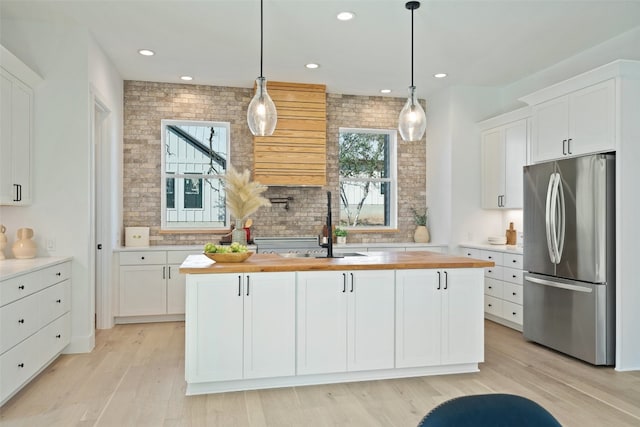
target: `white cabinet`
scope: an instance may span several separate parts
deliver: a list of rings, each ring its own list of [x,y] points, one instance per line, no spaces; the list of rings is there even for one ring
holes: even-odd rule
[[[517,330],[522,330],[523,303],[523,254],[486,250],[463,247],[463,254],[468,257],[487,260],[495,263],[495,267],[488,267],[484,269],[484,309],[486,318]]]
[[[4,69],[0,67],[0,189],[0,205],[27,205],[31,203],[31,164],[33,133],[33,90],[16,77]]]
[[[522,208],[523,204],[523,174],[522,169],[526,162],[526,153],[528,129],[528,119],[523,119],[482,132],[482,207],[486,209],[505,208],[509,209]]]
[[[122,317],[133,316],[147,316],[180,315],[185,313],[185,276],[179,273],[180,265],[188,255],[199,253],[197,251],[175,250],[146,250],[142,251],[124,251],[120,253],[119,270],[119,306],[118,315]]]
[[[278,273],[210,274],[190,275],[187,284],[186,353],[186,380],[191,383],[285,376],[295,375],[295,272]]]
[[[615,86],[615,79],[611,79],[535,105],[533,111],[533,123],[531,149],[531,162],[538,162],[591,153],[615,150],[616,109]]]
[[[304,272],[298,273],[297,297],[297,374],[315,374],[393,368],[394,358],[394,270],[371,270],[369,271],[338,271]]]
[[[403,368],[452,364],[476,363],[484,360],[484,332],[482,306],[482,288],[478,285],[482,280],[482,269],[457,269],[435,270],[421,269],[417,270],[397,270],[396,275],[396,368]]]
[[[59,354],[70,341],[71,262],[64,261],[36,270],[26,272],[0,281],[0,405],[5,402]],[[15,260],[7,260],[3,263],[8,263]]]

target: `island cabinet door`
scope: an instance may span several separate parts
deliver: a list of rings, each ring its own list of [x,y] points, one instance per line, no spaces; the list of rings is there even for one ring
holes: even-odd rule
[[[396,368],[402,368],[437,365],[441,363],[441,347],[442,313],[441,304],[443,292],[441,281],[442,271],[427,269],[416,269],[414,270],[396,270]]]
[[[323,271],[321,272],[299,272],[297,282],[297,371],[298,375],[340,372],[345,372],[347,368],[347,317],[348,273],[337,271]]]
[[[243,290],[241,274],[196,274],[187,276],[186,346],[185,362],[186,380],[191,383],[214,381],[235,380],[243,378]]]
[[[483,293],[484,269],[451,269],[443,271],[446,280],[443,287],[442,313],[443,317],[442,354],[442,364],[478,363],[484,361],[484,310]]]
[[[395,274],[393,270],[375,271],[349,271],[347,279],[348,314],[347,325],[347,371],[356,371],[380,369],[390,369],[394,367],[394,291]]]
[[[286,272],[284,273],[253,273],[244,275],[244,378],[282,377],[295,375],[295,272]]]

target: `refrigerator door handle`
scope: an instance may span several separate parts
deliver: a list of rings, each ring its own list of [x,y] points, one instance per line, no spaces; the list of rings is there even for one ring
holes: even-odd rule
[[[584,287],[569,284],[561,283],[543,279],[532,277],[525,277],[525,281],[537,284],[558,288],[574,291],[582,292],[587,293],[591,293],[592,289]]]
[[[546,198],[545,209],[545,222],[546,236],[547,248],[549,253],[549,257],[552,263],[555,263],[555,255],[552,247],[551,226],[551,195],[553,186],[554,178],[554,174],[550,174]]]
[[[565,201],[561,175],[557,172],[557,186],[558,202],[560,210],[558,217],[559,221],[558,228],[558,232],[556,240],[556,247],[557,263],[560,263],[562,256],[564,247],[565,233],[565,220],[566,216],[565,207]]]

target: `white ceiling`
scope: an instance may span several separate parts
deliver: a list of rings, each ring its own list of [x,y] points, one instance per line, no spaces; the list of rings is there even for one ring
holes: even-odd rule
[[[640,0],[563,1],[547,0],[509,0],[497,1],[427,0],[415,13],[415,83],[421,98],[446,85],[503,85],[511,83],[640,25]],[[178,77],[186,74],[194,76],[193,84],[251,87],[259,72],[259,0],[166,1],[162,0],[83,0],[69,1],[1,0],[0,11],[3,19],[72,19],[86,25],[125,79],[183,83]],[[404,6],[405,0],[264,0],[264,75],[268,80],[297,82],[326,83],[328,92],[377,96],[382,88],[392,89],[390,96],[405,96],[410,82],[410,30],[411,14]],[[345,10],[356,12],[356,18],[349,22],[338,22],[335,14]],[[143,58],[136,51],[141,48],[153,49],[157,55]],[[303,66],[310,61],[320,63],[320,69],[308,70]],[[447,79],[436,79],[431,76],[439,71],[449,73]]]

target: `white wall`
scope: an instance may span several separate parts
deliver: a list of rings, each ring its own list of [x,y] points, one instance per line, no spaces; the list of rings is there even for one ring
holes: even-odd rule
[[[67,351],[72,352],[90,351],[94,344],[93,307],[93,293],[94,279],[92,275],[93,250],[90,239],[92,228],[90,196],[92,189],[90,171],[90,94],[89,62],[104,71],[101,78],[95,68],[91,70],[96,84],[112,104],[119,118],[113,125],[121,127],[122,96],[115,95],[122,83],[114,83],[113,71],[99,65],[101,54],[97,53],[87,30],[59,17],[52,17],[46,20],[10,19],[3,16],[0,34],[3,45],[44,78],[44,83],[35,91],[35,117],[33,173],[33,205],[26,207],[0,207],[0,215],[9,232],[25,225],[34,229],[39,250],[38,256],[55,255],[73,255],[72,272],[72,339]],[[48,239],[55,240],[55,250],[46,252],[44,242]],[[113,136],[121,141],[121,133]],[[92,61],[88,56],[92,51]]]

